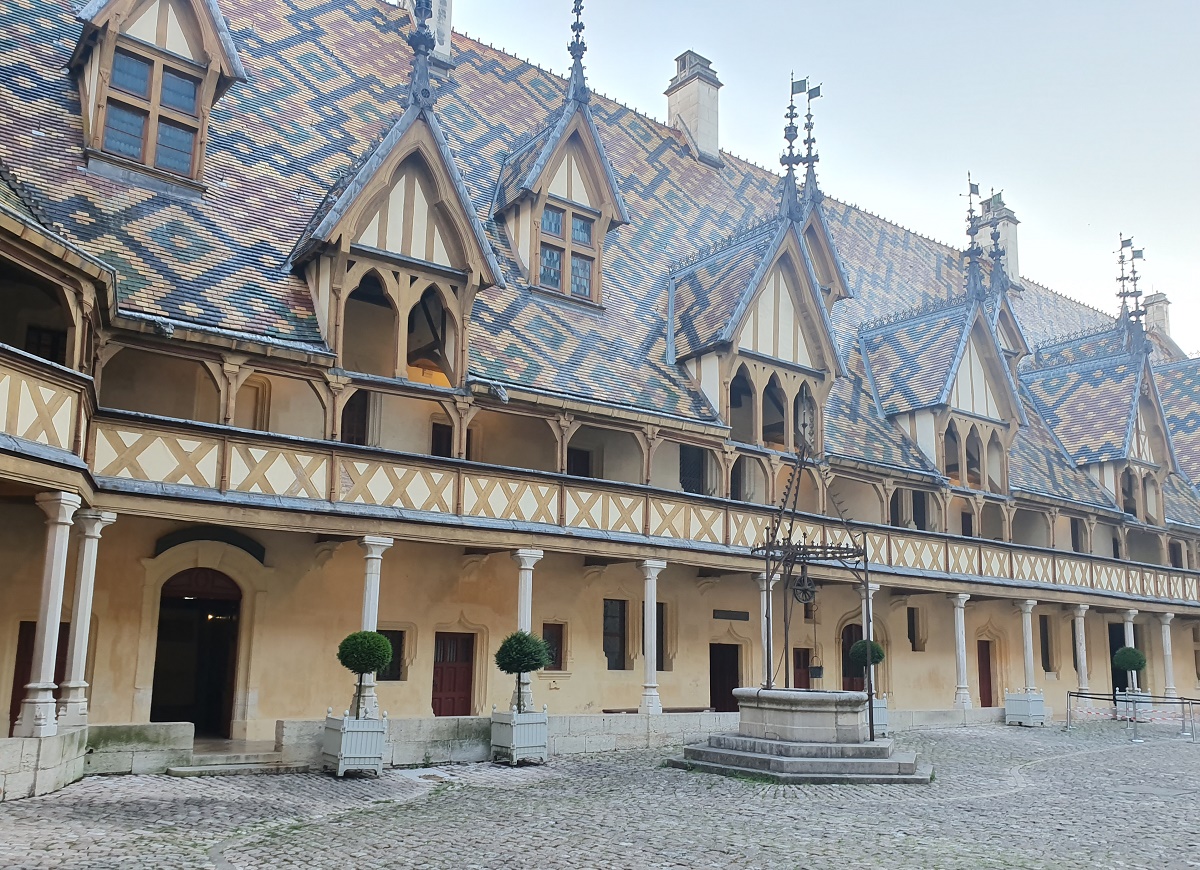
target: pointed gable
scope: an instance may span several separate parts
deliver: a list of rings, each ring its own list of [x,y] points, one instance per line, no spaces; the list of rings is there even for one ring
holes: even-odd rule
[[[945,394],[947,381],[962,343],[965,329],[967,304],[961,300],[948,305],[943,304],[875,324],[867,324],[860,330],[859,345],[865,364],[867,376],[881,410],[889,416],[939,404]]]
[[[715,346],[734,344],[738,349],[818,371],[844,372],[834,344],[832,328],[812,263],[793,222],[776,219],[734,239],[719,250],[676,271],[669,279],[675,288],[677,357],[682,360]]]
[[[976,309],[969,329],[966,333],[958,357],[948,374],[950,379],[945,399],[951,407],[973,415],[1001,421],[1018,420],[1022,423],[1026,422],[1010,369],[1001,356],[1003,352],[982,311]]]
[[[429,108],[413,105],[386,132],[382,138],[342,180],[316,211],[293,253],[292,262],[302,262],[321,244],[340,245],[343,249],[358,246],[458,270],[478,272],[482,287],[503,282],[502,273],[435,115]]]

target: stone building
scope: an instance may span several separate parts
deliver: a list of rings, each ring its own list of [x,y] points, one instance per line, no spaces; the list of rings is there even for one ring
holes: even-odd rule
[[[558,714],[659,717],[730,707],[730,688],[763,680],[760,544],[803,441],[814,459],[799,471],[800,532],[815,542],[864,541],[871,562],[876,636],[889,653],[876,677],[893,710],[987,718],[1009,688],[1039,688],[1059,713],[1070,689],[1112,690],[1111,650],[1130,639],[1150,657],[1142,685],[1165,695],[1196,690],[1200,660],[1199,362],[1186,359],[1169,337],[1165,297],[1137,298],[1114,319],[1019,275],[1016,216],[997,196],[985,202],[962,251],[822,194],[810,142],[780,176],[720,150],[717,71],[694,51],[677,57],[665,125],[588,90],[578,28],[568,80],[450,30],[447,0],[429,33],[410,10],[374,0],[90,0],[7,0],[0,9],[0,623],[0,780],[8,797],[53,787],[28,768],[78,775],[90,727],[190,721],[197,733],[261,741],[348,703],[351,681],[333,656],[339,639],[362,626],[387,632],[397,658],[375,681],[379,707],[396,720],[483,715],[512,692],[490,657],[500,638],[522,624],[552,641],[554,665],[531,680],[534,699]],[[830,689],[860,684],[842,654],[862,632],[860,593],[843,567],[819,568],[817,604],[795,609],[788,650],[777,626],[775,680]]]

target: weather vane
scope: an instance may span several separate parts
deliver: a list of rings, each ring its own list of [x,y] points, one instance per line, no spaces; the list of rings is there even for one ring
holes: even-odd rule
[[[1141,299],[1142,294],[1138,287],[1139,274],[1137,270],[1136,261],[1144,259],[1143,249],[1135,248],[1132,237],[1125,238],[1122,232],[1119,236],[1118,262],[1120,274],[1117,280],[1119,287],[1118,296],[1122,302],[1122,308],[1131,322],[1140,323],[1144,315]],[[1125,271],[1128,263],[1129,271]]]

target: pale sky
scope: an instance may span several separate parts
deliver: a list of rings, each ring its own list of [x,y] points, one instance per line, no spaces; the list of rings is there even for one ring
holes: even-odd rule
[[[724,85],[720,92],[721,148],[778,171],[790,71],[824,85],[815,107],[822,190],[928,236],[963,248],[966,174],[969,169],[985,194],[995,187],[1019,218],[1019,253],[1021,274],[1109,313],[1116,313],[1115,254],[1120,231],[1146,250],[1141,289],[1169,296],[1172,337],[1189,353],[1200,352],[1200,0],[997,0],[990,2],[831,0],[804,3],[781,0],[591,0],[585,4],[588,79],[593,89],[652,117],[666,120],[666,89],[678,54],[690,48],[709,58]],[[560,73],[567,69],[572,0],[454,0],[454,28]]]

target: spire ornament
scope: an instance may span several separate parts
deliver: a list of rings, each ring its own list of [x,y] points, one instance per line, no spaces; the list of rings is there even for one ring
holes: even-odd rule
[[[1005,249],[1000,246],[1000,237],[999,222],[994,220],[991,224],[990,238],[992,243],[988,255],[992,262],[991,277],[989,287],[989,293],[997,297],[1006,292],[1010,285],[1003,264]]]
[[[966,251],[968,258],[966,285],[967,295],[972,298],[982,298],[985,294],[981,261],[984,251],[977,238],[980,227],[980,221],[974,209],[974,198],[980,194],[979,185],[972,180],[968,171],[968,191],[967,234],[969,238],[969,244]],[[998,230],[993,240],[994,247],[998,246]]]
[[[433,106],[437,94],[430,77],[430,55],[437,41],[427,21],[432,17],[432,0],[415,0],[414,7],[415,29],[406,37],[414,55],[411,80],[408,97],[409,106],[428,108]]]
[[[819,155],[815,148],[815,140],[812,106],[813,100],[821,96],[821,84],[808,88],[806,79],[802,83],[806,98],[807,107],[804,126],[805,134],[805,155],[799,160],[806,166],[803,195],[805,203],[820,201],[821,194],[817,184],[815,166],[819,159]]]
[[[803,162],[804,158],[795,152],[795,142],[798,137],[798,129],[795,121],[798,116],[795,103],[795,95],[806,90],[806,80],[796,82],[793,76],[790,86],[790,101],[784,117],[787,122],[784,129],[784,137],[787,143],[786,150],[779,160],[786,171],[783,182],[780,212],[781,216],[790,220],[799,220],[802,216],[796,178],[795,168]]]
[[[1120,274],[1116,280],[1119,286],[1118,297],[1121,301],[1121,310],[1118,319],[1129,332],[1131,346],[1138,346],[1144,338],[1143,319],[1146,312],[1141,302],[1142,293],[1138,287],[1139,275],[1136,262],[1145,258],[1143,249],[1135,248],[1133,238],[1125,238],[1122,232],[1119,236],[1118,262]],[[1128,273],[1126,267],[1127,263],[1129,267]]]
[[[575,20],[570,27],[574,34],[572,39],[568,44],[568,50],[572,58],[572,66],[569,80],[568,99],[574,100],[581,103],[587,103],[590,99],[590,92],[587,86],[582,60],[587,48],[582,36],[585,26],[582,20],[583,0],[574,0],[573,9]]]

